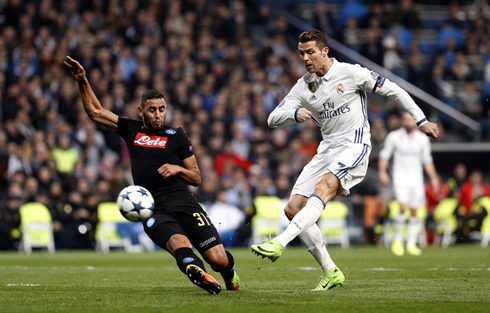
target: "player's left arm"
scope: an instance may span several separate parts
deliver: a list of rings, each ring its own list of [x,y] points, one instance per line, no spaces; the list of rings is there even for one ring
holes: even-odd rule
[[[188,185],[197,186],[201,184],[201,174],[198,166],[197,161],[194,155],[187,158],[182,160],[182,166],[171,164],[166,163],[161,166],[158,170],[159,174],[164,178],[167,178],[172,176],[177,175],[184,179],[184,180]]]
[[[400,103],[404,108],[415,120],[420,130],[430,137],[436,139],[439,137],[439,130],[437,124],[428,121],[425,115],[409,94],[395,83],[384,77],[374,72],[359,66],[359,69],[355,73],[355,80],[358,87],[365,91],[372,92],[388,97]]]
[[[440,187],[440,183],[439,179],[433,160],[431,153],[430,141],[429,139],[425,137],[424,139],[425,143],[423,144],[422,155],[422,160],[424,169],[429,179],[429,181],[432,187],[435,192],[438,192]]]
[[[429,178],[429,181],[432,187],[435,192],[439,191],[440,184],[438,176],[433,162],[425,164],[424,165],[424,169],[426,173]]]

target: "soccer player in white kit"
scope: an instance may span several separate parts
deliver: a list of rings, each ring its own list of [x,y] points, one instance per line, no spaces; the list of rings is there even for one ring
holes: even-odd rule
[[[396,216],[394,221],[395,235],[391,248],[393,253],[398,256],[403,255],[405,251],[402,240],[402,232],[406,220],[405,215],[406,208],[409,208],[411,212],[407,230],[406,251],[409,254],[418,256],[422,253],[421,249],[416,246],[417,238],[420,228],[420,221],[417,217],[417,210],[425,205],[425,192],[423,170],[424,169],[434,190],[439,190],[439,182],[431,154],[430,139],[418,130],[414,120],[409,114],[405,112],[402,117],[402,127],[389,133],[385,139],[384,146],[379,156],[378,167],[380,182],[383,185],[387,185],[391,182],[387,171],[390,158],[393,156],[393,164],[392,173],[395,198],[400,205],[400,211]]]
[[[318,147],[317,153],[305,167],[295,183],[289,200],[284,212],[291,221],[288,227],[277,237],[262,244],[251,246],[252,251],[261,256],[275,261],[281,254],[285,246],[298,235],[322,269],[322,275],[318,284],[313,290],[328,290],[343,283],[345,279],[344,275],[331,259],[324,245],[322,233],[316,223],[327,204],[337,194],[349,194],[349,189],[359,183],[366,174],[371,147],[370,138],[370,128],[367,117],[366,92],[375,92],[400,102],[416,121],[422,131],[433,138],[438,138],[439,132],[436,124],[428,122],[424,114],[407,93],[394,83],[374,72],[360,66],[340,62],[328,56],[329,49],[324,34],[318,30],[309,30],[299,35],[298,51],[308,73],[301,77],[285,98],[268,117],[269,127],[281,127],[311,120],[321,128],[323,140]]]

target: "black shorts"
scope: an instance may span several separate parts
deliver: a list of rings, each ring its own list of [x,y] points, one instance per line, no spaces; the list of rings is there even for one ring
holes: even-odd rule
[[[222,243],[220,236],[206,213],[199,204],[195,197],[189,192],[177,192],[155,199],[155,208],[152,216],[143,223],[145,231],[155,244],[166,250],[166,245],[171,236],[178,234],[184,235],[189,239],[191,243],[201,254],[211,248]]]

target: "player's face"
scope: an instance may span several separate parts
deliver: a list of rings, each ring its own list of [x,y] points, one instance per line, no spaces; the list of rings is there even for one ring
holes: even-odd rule
[[[405,129],[409,132],[413,131],[417,126],[415,121],[411,115],[409,113],[405,112],[402,117],[402,124]]]
[[[144,127],[152,130],[158,130],[163,128],[165,121],[167,113],[167,106],[165,100],[162,98],[158,99],[150,99],[145,102],[143,106],[138,107],[138,113],[141,118],[142,116]]]
[[[327,61],[326,63],[329,48],[327,47],[320,49],[317,45],[315,41],[310,41],[304,43],[300,42],[298,45],[298,50],[300,57],[309,73],[317,73],[323,76],[327,71],[326,67]]]

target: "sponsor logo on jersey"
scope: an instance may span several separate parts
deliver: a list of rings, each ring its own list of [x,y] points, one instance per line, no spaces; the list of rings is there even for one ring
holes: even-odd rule
[[[345,88],[341,82],[339,85],[338,83],[337,92],[339,95],[340,95],[344,93],[345,92]]]
[[[172,129],[169,129],[165,131],[166,134],[170,134],[171,135],[176,134],[177,131]]]
[[[162,148],[166,148],[166,146],[168,139],[167,137],[154,136],[150,136],[146,134],[142,133],[138,133],[135,138],[134,143],[134,145],[143,146],[143,147]]]
[[[332,118],[338,116],[348,113],[351,110],[349,106],[347,105],[346,105],[339,108],[333,110],[329,110],[321,112],[318,112],[318,115],[321,120]]]
[[[148,228],[151,228],[155,223],[155,219],[154,217],[150,217],[146,222]]]
[[[317,99],[315,95],[312,95],[309,100],[311,101],[312,100],[316,100]]]
[[[200,248],[201,248],[217,240],[216,237],[212,237],[199,244]]]
[[[386,79],[384,77],[380,77],[378,81],[377,88],[379,89],[383,86]]]
[[[285,99],[283,99],[278,105],[278,107],[282,107],[285,103]]]
[[[318,82],[314,81],[309,83],[308,84],[308,89],[311,91],[309,92],[315,93],[317,91],[318,87]]]

